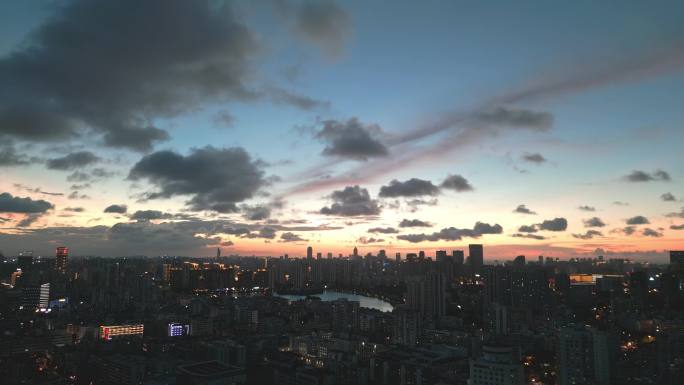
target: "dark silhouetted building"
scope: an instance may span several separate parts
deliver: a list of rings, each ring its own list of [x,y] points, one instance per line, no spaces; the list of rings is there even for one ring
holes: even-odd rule
[[[469,244],[469,260],[471,269],[473,273],[480,273],[482,269],[484,258],[483,245],[479,244]]]

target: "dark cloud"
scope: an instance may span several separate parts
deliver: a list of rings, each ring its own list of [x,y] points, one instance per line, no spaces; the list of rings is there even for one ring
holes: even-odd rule
[[[171,214],[156,210],[138,210],[130,216],[132,220],[144,221],[164,219],[168,219],[173,218],[173,215]]]
[[[631,225],[637,225],[650,224],[649,220],[645,217],[640,215],[626,219],[626,224]]]
[[[547,159],[542,155],[538,153],[527,153],[523,154],[522,159],[527,162],[536,164],[538,165],[547,162]]]
[[[679,212],[672,212],[664,215],[667,217],[676,218],[684,218],[684,208],[683,206]]]
[[[514,210],[512,211],[515,213],[528,214],[532,215],[536,215],[537,213],[531,210],[523,204],[521,204]]]
[[[460,192],[470,191],[474,190],[473,186],[466,179],[460,175],[449,175],[441,184],[442,188],[448,189]]]
[[[242,235],[242,237],[247,238],[255,238],[274,239],[276,235],[277,230],[275,228],[271,227],[263,227],[257,232],[252,232]]]
[[[81,168],[97,162],[101,159],[90,151],[81,151],[79,152],[75,152],[62,157],[50,159],[47,162],[47,168],[55,170],[69,170]]]
[[[321,208],[320,213],[326,215],[349,216],[371,216],[380,214],[381,209],[376,200],[371,199],[367,189],[356,186],[348,186],[341,190],[334,191],[330,197],[334,203],[328,207]]]
[[[631,182],[640,182],[663,181],[670,181],[671,179],[670,175],[665,171],[659,169],[651,173],[639,170],[634,170],[629,174],[623,177],[624,180]]]
[[[91,171],[92,178],[97,179],[103,179],[110,178],[116,175],[116,172],[105,170],[107,169],[100,168],[96,168]]]
[[[526,233],[516,233],[511,235],[512,237],[521,238],[525,238],[539,240],[543,240],[547,238],[541,235]]]
[[[519,233],[535,233],[539,231],[552,231],[556,232],[565,231],[567,228],[567,220],[564,218],[556,218],[549,220],[544,220],[542,223],[530,225],[524,225],[519,227],[518,230]]]
[[[596,211],[596,208],[591,206],[585,205],[583,205],[578,207],[579,210],[588,212],[592,212]]]
[[[503,228],[499,224],[492,225],[486,224],[488,223],[477,222],[472,229],[460,229],[452,227],[446,228],[431,234],[414,234],[398,235],[397,239],[407,241],[413,243],[417,243],[425,241],[433,241],[433,242],[442,240],[447,241],[453,241],[460,240],[463,238],[478,238],[483,235],[488,234],[500,234],[503,232]]]
[[[649,228],[645,228],[644,230],[643,228],[642,234],[643,236],[652,237],[663,237],[663,233],[653,229]]]
[[[535,225],[523,225],[519,227],[518,232],[523,233],[535,233],[539,231],[538,227]]]
[[[18,183],[14,183],[13,186],[18,189],[21,190],[33,193],[35,193],[52,196],[62,196],[65,194],[61,193],[43,191],[41,187],[37,187],[33,188]]]
[[[79,212],[84,212],[86,211],[85,208],[81,207],[67,207],[63,209],[65,210],[64,211],[72,212],[76,212],[81,213]]]
[[[585,227],[603,227],[607,225],[599,218],[597,217],[592,217],[583,221]]]
[[[408,207],[410,212],[415,212],[419,210],[420,206],[436,206],[438,203],[438,199],[434,198],[435,199],[424,200],[426,199],[414,199],[406,200],[405,202]]]
[[[385,240],[380,238],[368,237],[363,236],[357,239],[358,244],[359,243],[364,244],[383,243]]]
[[[372,228],[368,229],[368,232],[371,233],[392,234],[400,232],[396,229],[392,227],[384,227],[386,228],[378,227],[374,227],[376,228]]]
[[[73,200],[76,199],[91,199],[89,198],[91,197],[86,194],[82,194],[78,192],[80,191],[73,191],[69,194],[68,198]]]
[[[429,196],[437,195],[439,192],[439,187],[435,186],[431,181],[416,178],[412,178],[404,182],[399,181],[395,179],[391,181],[389,185],[385,186],[381,186],[379,196],[384,198],[393,197],[413,197],[430,195]]]
[[[15,225],[18,227],[29,227],[44,215],[44,213],[31,213],[33,214],[28,214],[20,221]]]
[[[221,110],[214,115],[213,119],[213,123],[218,126],[227,127],[231,127],[233,126],[235,122],[235,118],[230,112],[225,110]]]
[[[87,189],[91,187],[91,184],[89,183],[83,183],[81,184],[72,184],[70,187],[71,190],[80,190]]]
[[[539,224],[539,230],[556,231],[554,232],[565,231],[567,228],[567,219],[559,217],[551,220],[546,220]]]
[[[92,179],[91,175],[85,172],[80,171],[76,171],[66,177],[67,181],[72,182],[87,182],[92,180]]]
[[[636,228],[633,226],[628,226],[621,229],[619,229],[619,231],[626,235],[632,235],[634,232],[635,234]]]
[[[114,204],[105,208],[103,212],[106,213],[112,213],[125,214],[127,211],[127,206],[123,204]]]
[[[29,158],[25,154],[17,152],[14,146],[10,143],[6,143],[4,144],[0,143],[0,167],[8,167],[15,166],[26,165],[30,163]]]
[[[244,218],[250,220],[261,220],[268,219],[271,214],[271,209],[269,206],[261,205],[250,206],[248,205],[242,205],[241,208],[244,214]]]
[[[0,196],[0,212],[7,213],[24,213],[28,214],[43,213],[55,207],[53,204],[44,200],[34,200],[28,197],[20,198],[22,197],[15,197],[8,193],[2,193]]]
[[[242,83],[248,72],[248,58],[258,49],[250,31],[237,21],[227,3],[219,5],[209,1],[162,0],[145,1],[127,0],[112,2],[98,2],[75,0],[56,7],[56,13],[31,34],[31,40],[0,61],[0,134],[28,140],[60,140],[80,135],[85,128],[103,134],[104,144],[148,151],[154,143],[168,138],[167,132],[151,125],[153,119],[171,117],[192,109],[205,100],[249,99],[254,96]]]
[[[684,224],[679,224],[681,225],[671,225],[670,228],[672,230],[684,230]]]
[[[604,235],[599,231],[593,230],[589,230],[582,234],[572,234],[573,238],[581,239],[585,240],[592,239],[595,237],[601,237]]]
[[[297,234],[290,232],[286,232],[281,234],[280,238],[282,242],[293,242],[308,241]]]
[[[303,110],[309,110],[327,108],[330,106],[330,102],[315,99],[305,95],[297,94],[279,87],[269,86],[264,91],[273,103],[293,106]]]
[[[170,151],[158,151],[144,157],[134,165],[129,174],[129,179],[134,180],[146,179],[158,188],[158,191],[148,193],[144,196],[149,199],[169,198],[175,196],[193,196],[187,203],[192,211],[211,210],[222,212],[235,212],[238,208],[236,204],[254,196],[260,188],[267,183],[258,161],[254,161],[244,149],[238,147],[218,149],[209,146],[199,149],[194,149],[186,156]]]
[[[518,128],[525,128],[537,131],[547,131],[553,125],[554,119],[552,114],[545,112],[540,112],[523,109],[512,109],[504,107],[494,109],[477,113],[474,118],[477,122],[488,125],[507,126]]]
[[[675,201],[677,200],[675,196],[672,194],[668,192],[661,195],[661,199],[664,201]]]
[[[281,9],[286,12],[286,16],[294,21],[292,27],[295,33],[304,40],[319,47],[325,54],[334,57],[340,55],[343,51],[345,43],[352,31],[352,20],[349,14],[343,9],[331,1],[308,1],[308,0],[295,7],[289,7],[281,6]]]
[[[412,227],[432,227],[432,224],[428,222],[415,219],[410,220],[408,219],[404,219],[399,223],[399,227],[403,228]]]
[[[369,125],[365,126],[360,123],[356,117],[343,122],[332,120],[322,121],[323,127],[320,131],[315,133],[315,137],[327,144],[321,154],[328,156],[335,156],[358,160],[366,160],[373,157],[387,156],[388,151],[383,143],[377,138],[382,134],[381,128],[376,125]]]

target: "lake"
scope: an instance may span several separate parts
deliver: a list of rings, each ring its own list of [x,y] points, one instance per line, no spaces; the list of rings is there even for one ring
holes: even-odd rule
[[[385,312],[389,312],[393,310],[393,307],[390,303],[377,298],[361,295],[335,291],[329,291],[327,290],[321,293],[312,296],[318,297],[323,301],[332,301],[344,298],[348,299],[350,301],[360,301],[360,307],[375,309]],[[295,301],[305,299],[306,295],[297,295],[285,294],[281,295],[273,292],[273,296],[284,298],[290,301]]]

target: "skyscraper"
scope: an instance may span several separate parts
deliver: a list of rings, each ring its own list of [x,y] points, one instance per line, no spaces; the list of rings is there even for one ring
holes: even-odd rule
[[[23,271],[29,270],[33,264],[33,252],[31,251],[23,251],[25,252],[21,252],[17,258],[17,264],[19,268]]]
[[[479,244],[469,244],[469,260],[471,269],[473,273],[479,274],[482,269],[484,257],[483,249],[483,245]]]
[[[458,265],[462,265],[464,262],[464,254],[463,250],[453,250],[452,253],[452,259],[454,264]]]
[[[426,283],[425,298],[427,316],[435,322],[445,315],[446,309],[446,282],[445,277],[442,273],[432,272],[427,275]]]
[[[313,257],[313,249],[310,245],[308,248],[307,246],[307,259],[312,259]]]
[[[55,268],[58,271],[63,273],[66,272],[68,256],[68,249],[69,248],[61,246],[63,247],[57,247],[56,251],[56,255]]]
[[[34,286],[29,286],[22,288],[22,304],[24,308],[33,309],[44,309],[48,307],[50,291],[50,283],[45,283],[40,285]]]

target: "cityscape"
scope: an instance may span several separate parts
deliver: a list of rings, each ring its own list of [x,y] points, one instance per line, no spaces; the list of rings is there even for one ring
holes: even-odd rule
[[[0,385],[682,385],[684,368],[684,2],[602,2],[388,0],[51,0],[0,2]]]
[[[3,288],[2,326],[4,331],[0,349],[3,377],[12,383],[193,384],[579,384],[646,383],[677,384],[684,368],[682,318],[684,303],[684,251],[670,251],[670,263],[657,265],[604,257],[562,260],[540,256],[529,260],[522,255],[504,263],[487,263],[485,246],[471,243],[466,249],[387,255],[384,249],[362,255],[356,247],[350,255],[334,256],[307,248],[305,255],[266,258],[229,256],[203,257],[70,258],[68,247],[58,247],[54,257],[35,256],[30,250],[2,261]]]

